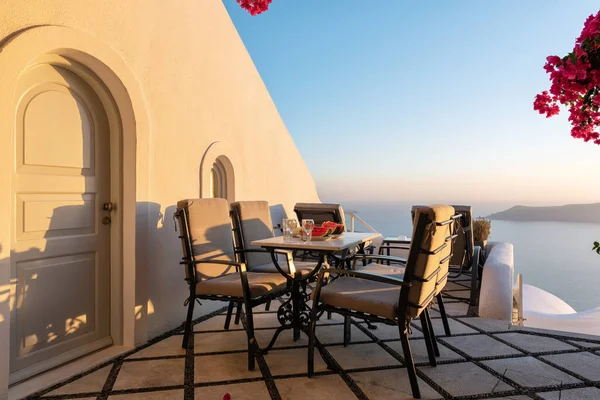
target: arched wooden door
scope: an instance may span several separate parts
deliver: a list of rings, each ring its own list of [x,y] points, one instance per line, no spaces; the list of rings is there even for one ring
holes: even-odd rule
[[[79,76],[67,68],[40,63],[22,74],[19,80],[14,139],[16,160],[12,177],[13,211],[11,254],[12,301],[11,306],[11,376],[25,377],[42,371],[111,344],[110,327],[110,213],[102,208],[110,199],[110,133],[106,111],[94,90]]]

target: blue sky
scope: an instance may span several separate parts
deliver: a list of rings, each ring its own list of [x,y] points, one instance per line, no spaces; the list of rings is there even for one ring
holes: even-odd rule
[[[339,201],[358,200],[428,201],[540,205],[593,202],[600,202],[600,146],[572,139],[566,111],[549,120],[533,111],[532,104],[535,94],[550,87],[543,67],[547,55],[563,55],[570,51],[586,17],[600,9],[599,2],[588,0],[469,1],[333,0],[273,0],[269,11],[254,18],[239,8],[235,0],[223,0],[237,29],[314,178],[322,199]]]

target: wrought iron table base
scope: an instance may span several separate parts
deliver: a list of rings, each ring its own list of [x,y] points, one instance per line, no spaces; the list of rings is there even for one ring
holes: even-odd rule
[[[306,279],[302,279],[300,272],[296,272],[296,275],[292,281],[292,287],[290,293],[290,297],[279,306],[277,313],[278,320],[281,325],[276,331],[273,337],[267,346],[259,351],[266,353],[272,348],[281,332],[288,329],[293,329],[293,339],[295,343],[300,337],[300,331],[304,331],[308,334],[307,332],[311,309],[306,302],[311,298],[307,291]]]
[[[280,333],[289,329],[293,329],[293,338],[294,342],[300,339],[300,330],[308,335],[308,325],[310,321],[310,316],[311,308],[306,304],[310,299],[310,294],[307,293],[307,284],[310,279],[316,276],[323,264],[328,265],[328,259],[334,259],[337,266],[349,264],[352,257],[358,252],[364,252],[364,242],[356,250],[346,249],[337,258],[333,253],[327,252],[322,252],[322,257],[315,268],[308,274],[304,276],[300,271],[296,271],[293,277],[283,271],[279,264],[274,252],[271,252],[271,258],[276,268],[285,276],[291,279],[291,284],[290,297],[278,308],[277,315],[280,325],[268,345],[264,348],[258,350],[265,354],[273,347]],[[323,313],[318,315],[319,319]],[[377,328],[374,326],[369,329]]]

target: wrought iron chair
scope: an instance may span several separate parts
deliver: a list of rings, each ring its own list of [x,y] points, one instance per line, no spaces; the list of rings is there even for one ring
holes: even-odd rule
[[[247,271],[245,263],[235,261],[235,251],[233,245],[228,203],[225,199],[210,199],[190,199],[178,201],[175,216],[178,221],[183,252],[183,259],[180,264],[185,265],[185,274],[189,289],[189,296],[184,304],[188,307],[183,338],[182,347],[187,349],[192,331],[192,321],[195,302],[201,300],[229,301],[233,304],[244,304],[246,317],[246,330],[248,341],[248,367],[251,371],[255,366],[255,351],[259,349],[254,334],[254,326],[252,308],[288,292],[288,280],[279,273],[259,273]]]
[[[462,215],[458,221],[457,238],[453,248],[453,255],[450,261],[450,271],[449,280],[451,281],[463,275],[471,275],[469,303],[472,307],[477,304],[477,296],[480,279],[480,266],[481,248],[474,245],[474,240],[472,228],[473,223],[472,210],[472,206],[456,205],[454,207],[456,212]],[[446,297],[453,298],[450,294],[445,294]]]
[[[294,212],[295,212],[299,222],[303,219],[314,219],[315,224],[319,225],[327,221],[331,221],[345,225],[345,218],[343,209],[340,204],[322,203],[297,203],[294,208]],[[344,226],[344,231],[346,230]]]
[[[473,245],[472,220],[472,211],[471,206],[458,205],[454,205],[455,212],[459,215],[456,226],[456,237],[452,247],[452,256],[449,263],[448,269],[450,273],[447,278],[450,280],[455,279],[464,273],[471,273],[471,290],[469,303],[475,306],[477,299],[477,295],[480,248]],[[379,255],[385,252],[389,255],[391,250],[395,250],[396,254],[406,255],[409,249],[410,241],[395,241],[391,243],[384,240],[379,249]],[[445,333],[449,337],[451,333],[445,308],[443,296],[452,297],[446,293],[444,295],[440,292],[436,297]],[[411,210],[411,215],[414,222],[416,209],[420,206],[413,206]]]
[[[263,239],[275,236],[272,221],[269,204],[265,201],[240,201],[231,204],[231,217],[233,225],[235,247],[238,260],[245,263],[248,271],[258,273],[279,273],[271,258],[271,253],[259,247],[252,246],[252,241]],[[293,261],[295,270],[305,274],[310,272],[317,266],[315,262]],[[277,256],[281,266],[287,262],[288,272],[290,267],[287,252],[281,251]],[[234,305],[230,302],[224,328],[228,330]],[[236,312],[235,323],[239,324],[239,320],[241,304],[238,303],[238,308]],[[266,304],[267,311],[271,303]]]
[[[431,364],[435,367],[435,337],[427,308],[435,297],[438,284],[445,278],[440,278],[440,274],[444,275],[443,265],[449,263],[455,211],[451,206],[436,205],[427,207],[419,207],[416,211],[416,221],[413,231],[413,241],[410,247],[405,271],[402,278],[376,274],[363,270],[333,269],[329,268],[321,270],[314,293],[309,330],[308,365],[308,376],[312,377],[314,373],[315,330],[318,312],[329,311],[352,317],[398,326],[399,333],[413,396],[420,399],[420,393],[408,336],[408,329],[412,320],[420,317]],[[336,277],[327,286],[321,286],[325,272]],[[382,256],[362,255],[367,259]]]

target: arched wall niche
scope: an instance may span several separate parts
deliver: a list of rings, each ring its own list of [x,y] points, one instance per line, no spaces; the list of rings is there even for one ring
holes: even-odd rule
[[[211,184],[213,169],[216,163],[219,170],[215,175],[224,174],[221,181],[227,185],[224,191],[227,199],[230,203],[239,198],[241,185],[243,181],[242,172],[238,158],[233,148],[225,142],[219,141],[211,143],[203,155],[200,167],[200,197],[205,198],[209,198],[213,197],[213,185]]]

